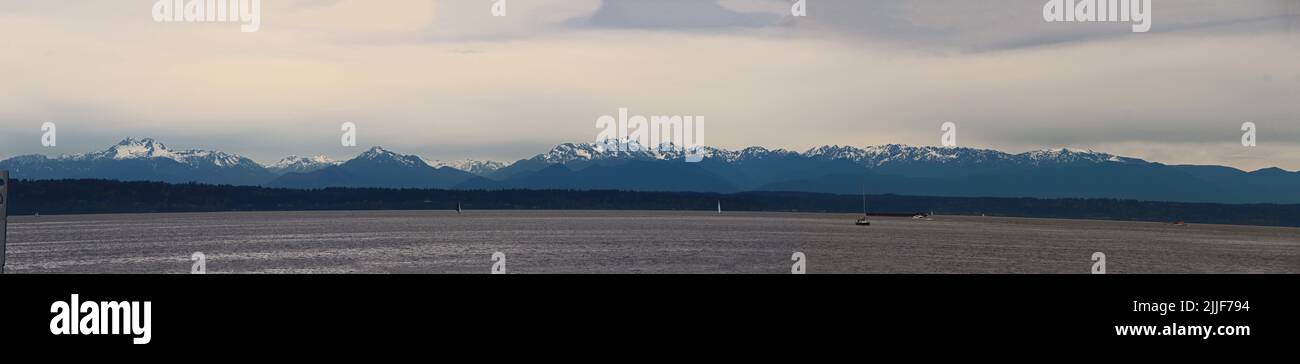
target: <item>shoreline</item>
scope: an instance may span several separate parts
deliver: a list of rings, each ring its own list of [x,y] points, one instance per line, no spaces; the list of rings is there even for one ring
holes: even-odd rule
[[[77,220],[86,218],[150,216],[155,217],[165,217],[169,216],[186,217],[209,215],[277,215],[296,214],[329,216],[355,214],[393,214],[432,215],[438,213],[452,217],[485,217],[484,212],[488,215],[546,213],[560,212],[574,214],[588,214],[595,216],[617,213],[633,216],[638,215],[661,215],[656,217],[676,213],[681,217],[761,217],[765,215],[773,217],[805,215],[819,217],[831,215],[841,216],[847,221],[851,222],[862,214],[845,212],[793,211],[725,211],[720,215],[710,210],[629,210],[607,209],[573,209],[569,210],[547,209],[490,209],[466,210],[459,214],[454,210],[432,209],[428,210],[409,209],[405,210],[311,210],[245,211],[109,213],[43,215],[38,217],[30,215],[9,216],[10,225],[23,225],[39,223],[46,219],[59,220]],[[1300,227],[1287,226],[1199,223],[1189,222],[1182,226],[1167,222],[1134,220],[1040,217],[1027,216],[961,215],[934,214],[931,221],[913,219],[910,215],[883,215],[869,214],[871,218],[886,221],[914,221],[918,223],[929,223],[947,221],[977,221],[983,219],[1017,221],[1116,223],[1127,223],[1158,226],[1167,226],[1171,228],[1185,228],[1197,226],[1243,228],[1263,228],[1300,231]]]

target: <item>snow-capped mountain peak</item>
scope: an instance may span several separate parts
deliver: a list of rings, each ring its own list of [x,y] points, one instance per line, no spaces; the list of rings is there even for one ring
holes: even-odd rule
[[[1048,149],[1032,151],[1017,155],[1032,164],[1053,164],[1076,163],[1104,163],[1108,162],[1117,163],[1143,163],[1144,161],[1138,159],[1116,156],[1111,154],[1098,152],[1087,150],[1082,151],[1065,148],[1058,149]]]
[[[311,157],[289,156],[268,167],[279,168],[297,165],[320,165],[337,164],[338,162],[324,155],[320,155]]]
[[[565,163],[577,160],[588,160],[599,159],[607,153],[614,154],[615,152],[606,149],[605,145],[601,145],[585,143],[565,143],[557,146],[543,155],[539,156],[547,163]]]
[[[868,155],[866,150],[848,146],[843,146],[835,145],[833,146],[824,146],[810,149],[803,154],[803,156],[813,158],[820,157],[830,159],[845,159],[860,162]]]
[[[479,175],[484,175],[489,174],[507,166],[506,164],[495,161],[484,161],[468,159],[464,160],[447,161],[424,159],[425,163],[435,168],[451,168]]]
[[[167,159],[192,167],[211,165],[219,167],[239,167],[257,165],[253,161],[244,157],[223,152],[202,150],[186,150],[178,151],[169,149],[166,145],[151,138],[136,139],[132,138],[127,138],[103,151],[83,154],[63,156],[59,159],[68,160],[136,160]]]
[[[381,146],[374,146],[359,156],[359,157],[368,159],[384,157],[385,156],[400,156],[396,153],[388,150]]]
[[[357,157],[353,161],[361,160],[385,163],[390,162],[401,164],[410,167],[428,167],[428,164],[420,157],[412,155],[403,155],[386,149],[380,146],[375,146],[365,152]]]
[[[175,152],[171,151],[163,144],[151,138],[146,138],[138,140],[134,138],[128,138],[100,153],[95,157],[116,159],[120,160],[125,159],[150,158],[164,158],[179,159]]]
[[[331,166],[340,164],[341,162],[332,159],[326,156],[320,155],[312,157],[289,156],[282,159],[278,162],[266,167],[270,170],[285,173],[303,173],[310,172]]]
[[[828,145],[809,149],[803,153],[754,146],[735,151],[709,147],[700,148],[707,158],[730,162],[737,162],[776,157],[798,157],[828,160],[846,160],[871,168],[902,164],[928,163],[974,165],[1033,165],[1071,163],[1140,163],[1144,161],[1104,153],[1066,149],[1054,149],[1029,152],[1015,155],[995,150],[958,147],[912,146],[900,144],[887,144],[862,148],[850,146]],[[611,141],[606,143],[591,144],[585,143],[578,144],[568,143],[559,145],[547,153],[538,156],[533,159],[551,164],[585,161],[621,159],[650,160],[673,160],[683,158],[685,152],[667,143],[663,149],[644,148],[632,141],[621,144]]]

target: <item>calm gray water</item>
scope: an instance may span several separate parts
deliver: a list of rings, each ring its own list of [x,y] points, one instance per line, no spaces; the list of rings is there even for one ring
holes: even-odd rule
[[[808,273],[1089,273],[1092,252],[1105,252],[1108,273],[1300,273],[1300,229],[1206,225],[1178,226],[1154,223],[966,217],[939,217],[934,221],[880,218],[870,227],[853,226],[854,216],[830,214],[570,211],[471,211],[462,215],[441,211],[381,212],[350,212],[232,213],[11,217],[7,272],[16,273],[190,273],[193,252],[204,252],[209,273],[489,273],[493,252],[505,252],[508,273],[790,273],[792,252],[805,252]]]

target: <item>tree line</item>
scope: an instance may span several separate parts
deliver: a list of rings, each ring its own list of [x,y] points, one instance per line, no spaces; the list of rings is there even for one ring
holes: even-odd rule
[[[795,192],[749,192],[729,194],[686,192],[653,192],[594,190],[447,190],[425,189],[334,188],[312,190],[197,184],[173,184],[157,182],[128,182],[104,180],[12,180],[10,195],[10,215],[28,215],[264,211],[400,210],[454,210],[458,205],[469,210],[715,210],[719,201],[726,211],[862,213],[862,196]],[[942,215],[960,215],[1174,222],[1300,227],[1300,205],[1183,203],[1105,199],[988,198],[877,195],[869,197],[871,214],[906,215],[931,212]]]

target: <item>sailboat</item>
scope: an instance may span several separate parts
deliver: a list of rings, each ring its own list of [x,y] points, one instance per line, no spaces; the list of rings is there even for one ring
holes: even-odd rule
[[[457,211],[458,214],[460,214],[463,212],[462,207],[460,202],[458,202],[456,211]]]
[[[858,220],[854,225],[861,226],[870,226],[871,223],[867,215],[867,203],[865,191],[864,187],[863,196],[863,217]]]
[[[718,214],[722,214],[722,208],[720,200],[719,199],[717,206],[717,212]]]
[[[931,217],[934,215],[933,211],[932,211],[928,213],[921,213],[914,216],[913,215],[913,219],[918,220],[928,221],[932,221],[935,220]]]

